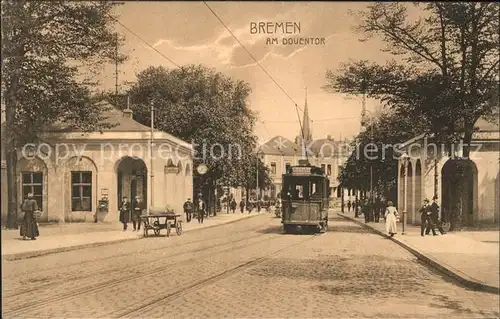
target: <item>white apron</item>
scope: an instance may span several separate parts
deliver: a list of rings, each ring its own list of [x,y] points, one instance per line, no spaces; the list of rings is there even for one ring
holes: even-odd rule
[[[387,233],[391,234],[392,233],[397,233],[397,217],[396,219],[397,213],[398,215],[396,208],[393,206],[389,206],[391,207],[387,207],[385,214],[386,222],[386,229]]]

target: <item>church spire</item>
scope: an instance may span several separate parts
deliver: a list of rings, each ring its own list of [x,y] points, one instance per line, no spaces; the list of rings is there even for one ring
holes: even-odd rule
[[[307,96],[307,87],[305,87],[305,101],[303,119],[303,137],[306,143],[312,141],[312,135],[311,131],[310,122],[308,111]]]

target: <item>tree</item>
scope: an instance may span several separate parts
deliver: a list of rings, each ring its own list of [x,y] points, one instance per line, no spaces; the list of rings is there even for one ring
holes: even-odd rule
[[[365,191],[370,190],[370,166],[372,167],[373,177],[373,188],[376,193],[382,195],[386,198],[394,201],[397,197],[397,179],[398,159],[399,153],[394,147],[414,136],[418,127],[410,118],[405,118],[398,114],[394,113],[384,113],[377,120],[373,119],[372,122],[367,124],[367,129],[363,132],[359,133],[352,145],[353,151],[342,168],[338,180],[343,186],[347,188]]]
[[[245,177],[244,184],[241,185],[246,187],[247,201],[248,199],[250,189],[257,189],[257,177],[258,179],[258,186],[259,190],[264,190],[268,188],[272,185],[272,181],[270,176],[269,169],[255,153],[250,153],[248,157],[245,161],[246,168],[245,171]],[[256,194],[258,198],[260,194]],[[258,170],[258,176],[257,173],[257,168]]]
[[[8,228],[17,228],[17,215],[18,205],[16,168],[19,150],[25,142],[39,142],[40,136],[47,124],[53,123],[55,119],[86,131],[93,131],[104,127],[100,110],[93,104],[90,88],[95,84],[82,77],[82,67],[97,66],[116,56],[116,47],[121,41],[111,29],[112,23],[115,19],[112,15],[113,4],[101,2],[24,1],[2,1],[2,90],[6,111],[6,151],[8,194]]]
[[[328,88],[349,94],[365,92],[372,97],[378,98],[397,111],[409,116],[417,117],[428,124],[426,131],[433,133],[443,141],[452,142],[459,136],[463,138],[464,144],[469,146],[474,130],[474,126],[479,117],[492,118],[498,115],[499,55],[499,5],[494,3],[439,3],[417,4],[425,17],[411,22],[407,12],[407,4],[397,3],[377,3],[369,6],[368,10],[360,12],[362,22],[356,29],[367,37],[380,36],[387,45],[386,50],[402,62],[392,61],[384,65],[362,61],[351,62],[342,66],[336,76],[332,71],[327,72]],[[470,147],[464,147],[464,156],[469,157]]]
[[[177,69],[170,70],[162,67],[149,67],[138,74],[137,81],[130,90],[130,100],[135,110],[134,115],[135,119],[145,125],[150,125],[150,104],[155,106],[155,127],[194,144],[196,152],[194,162],[194,167],[204,162],[209,167],[209,171],[206,175],[198,176],[195,170],[195,190],[208,183],[212,189],[218,183],[233,186],[246,185],[246,178],[251,156],[256,146],[256,138],[253,133],[256,116],[248,106],[247,99],[251,89],[246,82],[234,80],[210,69],[200,65],[190,65]]]
[[[470,144],[477,120],[482,117],[498,123],[499,59],[499,6],[495,3],[445,3],[415,4],[424,17],[412,22],[408,16],[408,4],[396,3],[379,3],[368,6],[368,10],[360,12],[362,22],[356,29],[368,37],[379,36],[387,45],[385,50],[398,59],[382,65],[365,61],[350,62],[342,66],[337,74],[327,71],[328,89],[349,94],[365,93],[371,97],[378,98],[404,118],[418,118],[418,124],[425,124],[420,129],[420,133],[432,133],[438,143],[455,143],[459,138],[464,141],[463,157],[468,158],[470,154]],[[461,215],[461,210],[453,213]]]

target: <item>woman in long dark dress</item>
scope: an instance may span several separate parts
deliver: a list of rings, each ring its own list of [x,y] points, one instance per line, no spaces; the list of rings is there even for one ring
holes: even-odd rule
[[[33,213],[38,210],[38,206],[36,201],[34,199],[32,193],[28,194],[28,198],[24,200],[21,208],[24,213],[23,225],[21,225],[20,234],[23,238],[23,241],[27,237],[31,238],[31,240],[35,240],[39,236],[39,232],[36,219]]]

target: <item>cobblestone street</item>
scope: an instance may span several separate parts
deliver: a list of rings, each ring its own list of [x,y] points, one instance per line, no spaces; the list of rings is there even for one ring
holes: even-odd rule
[[[220,317],[239,318],[248,317],[353,318],[497,318],[499,314],[499,295],[470,291],[422,264],[411,254],[394,243],[332,213],[328,233],[319,235],[285,235],[281,233],[279,219],[264,215],[232,223],[168,238],[155,237],[15,261],[3,261],[3,318],[114,318],[121,317],[138,318],[167,317],[171,318]]]

